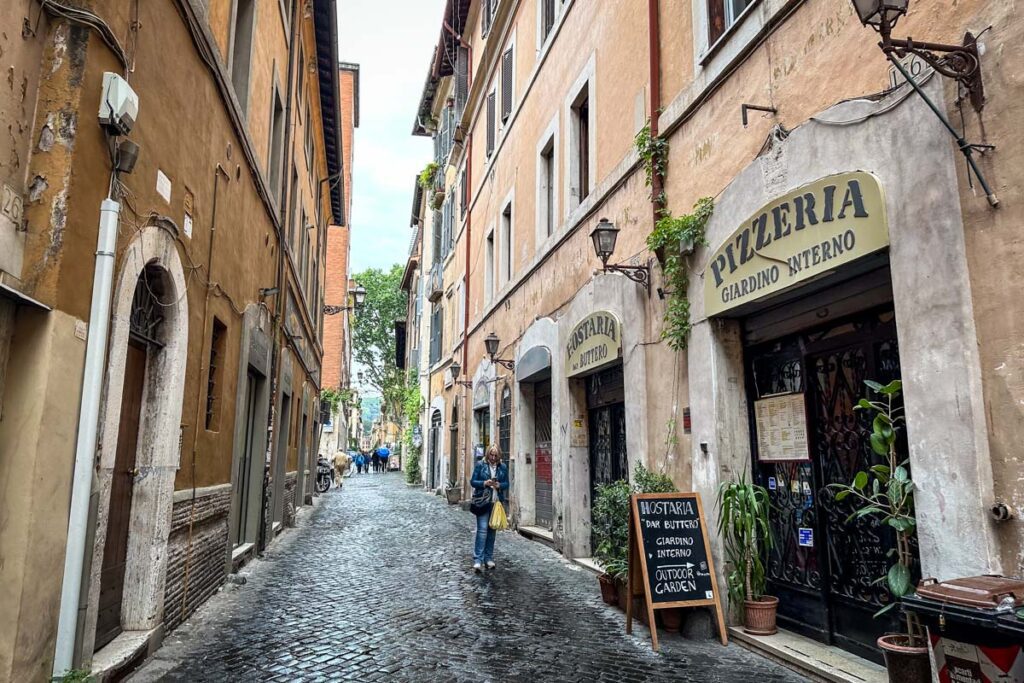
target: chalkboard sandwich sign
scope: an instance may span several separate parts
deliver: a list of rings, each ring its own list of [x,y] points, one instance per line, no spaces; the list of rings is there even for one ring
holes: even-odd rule
[[[696,493],[653,493],[632,495],[629,530],[629,558],[628,583],[630,596],[645,596],[654,651],[659,649],[654,612],[659,609],[706,606],[714,609],[722,645],[728,643],[721,603],[716,582],[706,523],[700,496]],[[632,633],[633,600],[627,602],[626,633]]]

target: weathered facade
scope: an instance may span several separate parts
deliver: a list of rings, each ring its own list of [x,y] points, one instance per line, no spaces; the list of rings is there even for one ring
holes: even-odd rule
[[[341,174],[336,14],[334,1],[257,3],[240,0],[152,2],[33,3],[3,8],[3,58],[11,76],[0,99],[0,116],[15,138],[0,167],[11,209],[0,226],[0,395],[4,409],[0,421],[0,606],[7,617],[0,629],[0,680],[41,681],[72,666],[110,672],[158,642],[223,583],[225,576],[286,525],[309,492],[304,475],[317,446],[326,225],[343,220]],[[97,121],[105,71],[119,75],[139,97],[135,126],[116,135]],[[113,171],[127,151],[125,139],[139,145],[135,168]],[[90,376],[86,347],[98,349],[99,372]],[[107,248],[103,226],[112,215],[116,240]]]
[[[353,284],[350,280],[352,181],[355,131],[359,123],[359,65],[343,62],[340,66],[341,128],[344,209],[342,225],[329,225],[327,233],[325,284],[324,302],[327,308],[323,326],[323,388],[341,391],[350,390],[351,380],[350,374],[352,350],[352,320],[355,302],[352,296]],[[319,452],[331,459],[338,450],[347,450],[350,445],[348,422],[349,405],[340,405],[324,426]]]
[[[498,442],[513,468],[512,507],[521,528],[552,541],[569,558],[591,555],[590,505],[596,483],[628,477],[638,463],[670,475],[678,488],[700,492],[713,527],[715,493],[722,482],[749,471],[779,506],[772,523],[781,545],[769,560],[770,589],[781,596],[780,619],[786,627],[875,659],[874,638],[887,624],[869,617],[887,597],[870,583],[885,569],[890,538],[868,522],[852,527],[828,488],[871,463],[865,431],[852,409],[865,392],[864,380],[903,379],[907,421],[905,448],[917,486],[921,573],[945,578],[991,572],[1020,573],[1024,558],[1020,462],[1011,445],[1019,440],[1024,393],[1018,261],[1024,244],[1011,226],[1020,220],[1020,135],[1012,129],[1022,92],[1011,75],[1020,67],[1022,22],[1002,3],[918,0],[895,31],[957,45],[968,30],[980,38],[986,101],[980,112],[957,94],[957,84],[917,62],[907,62],[926,96],[974,143],[996,145],[976,158],[1000,203],[995,209],[965,167],[955,140],[919,95],[895,72],[846,0],[649,3],[646,12],[631,3],[449,2],[415,126],[443,141],[441,220],[424,220],[420,282],[442,272],[431,323],[421,326],[420,349],[441,335],[440,351],[429,358],[430,396],[423,418],[425,485],[440,486],[432,461],[466,490],[465,474],[481,444]],[[704,245],[685,253],[690,330],[685,350],[674,352],[662,336],[667,308],[676,296],[647,245],[663,190],[666,210],[679,217],[704,196],[715,201]],[[610,263],[650,268],[650,290],[615,271],[603,272],[589,233],[605,216],[621,230]],[[668,145],[666,175],[649,188],[635,140],[647,127]],[[802,436],[780,453],[763,441],[772,416],[785,409]],[[496,357],[515,364],[492,363],[483,341],[492,333],[499,339]],[[1012,520],[996,523],[989,510],[1000,503],[1015,512]],[[469,388],[453,384],[448,370],[455,359]],[[458,468],[445,465],[451,443]]]

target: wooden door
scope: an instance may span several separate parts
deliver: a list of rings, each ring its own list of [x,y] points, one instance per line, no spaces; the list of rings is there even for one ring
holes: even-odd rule
[[[117,446],[111,485],[109,510],[101,576],[95,646],[97,650],[110,642],[121,632],[121,614],[133,487],[135,475],[136,455],[147,355],[146,347],[133,340],[128,343]]]

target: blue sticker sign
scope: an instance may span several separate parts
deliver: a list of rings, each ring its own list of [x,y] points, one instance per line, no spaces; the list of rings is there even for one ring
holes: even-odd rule
[[[774,492],[777,488],[777,481],[775,477],[769,477],[768,480],[768,488]]]
[[[800,527],[798,530],[798,544],[802,547],[813,547],[814,543],[813,534],[813,529]]]

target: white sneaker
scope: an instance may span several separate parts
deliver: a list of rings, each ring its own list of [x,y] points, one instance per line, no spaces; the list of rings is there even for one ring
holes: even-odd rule
[[[475,562],[473,566],[474,571],[478,574],[481,573],[482,567],[481,563],[479,562]]]
[[[493,570],[496,566],[495,562],[489,560],[486,564],[486,568],[489,570]]]

